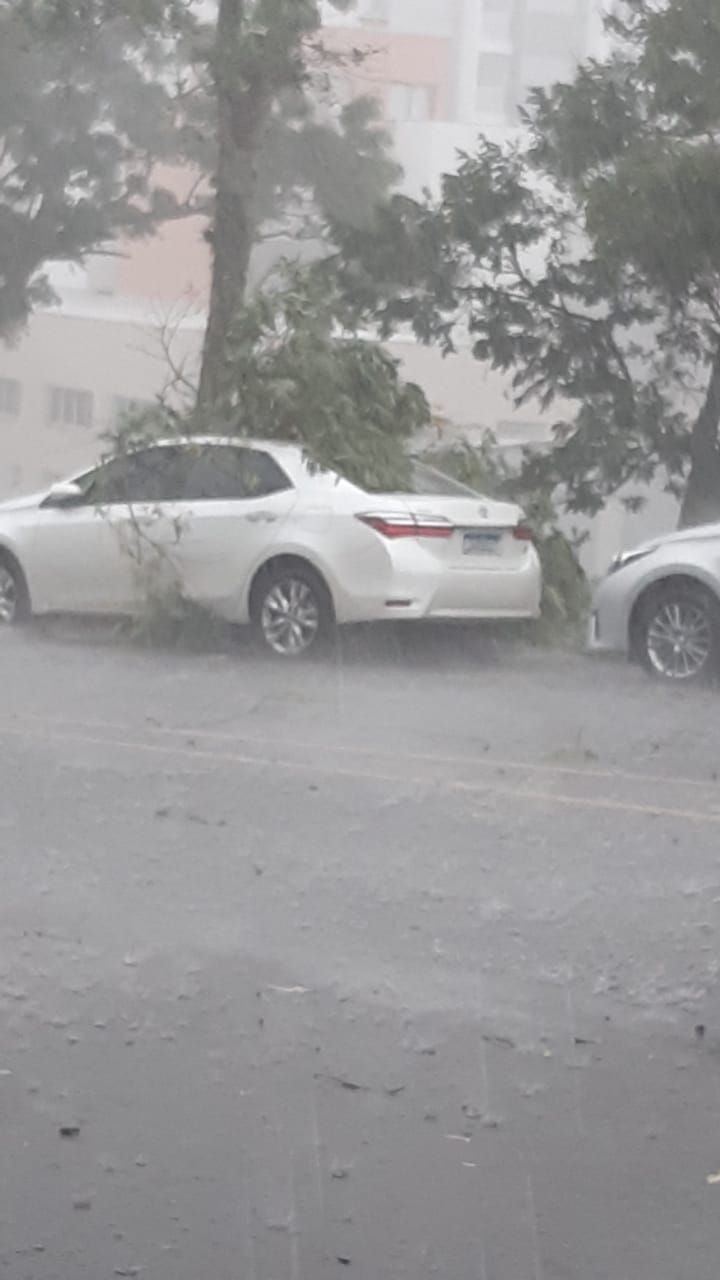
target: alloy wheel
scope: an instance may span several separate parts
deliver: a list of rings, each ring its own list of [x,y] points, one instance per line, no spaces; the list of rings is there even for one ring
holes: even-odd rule
[[[4,565],[0,564],[0,625],[11,625],[17,618],[19,601],[17,581],[11,571]]]
[[[272,585],[264,599],[260,619],[262,634],[267,645],[275,652],[284,657],[299,657],[309,650],[317,638],[321,625],[321,610],[315,594],[309,584],[301,579],[290,576],[277,581]]]
[[[649,621],[646,634],[646,648],[649,661],[653,669],[664,678],[680,681],[696,679],[708,668],[713,649],[713,628],[709,613],[702,603],[689,599],[663,601]]]

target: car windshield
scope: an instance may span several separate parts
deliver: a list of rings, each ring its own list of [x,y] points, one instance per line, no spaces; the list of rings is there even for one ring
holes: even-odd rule
[[[0,0],[0,1280],[720,1280],[720,0]]]

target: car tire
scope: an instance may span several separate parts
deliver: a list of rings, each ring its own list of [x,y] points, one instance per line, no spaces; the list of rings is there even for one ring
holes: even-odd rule
[[[0,552],[0,628],[8,626],[17,626],[28,620],[30,615],[30,598],[25,578],[20,567],[13,557]]]
[[[257,642],[263,650],[285,660],[299,660],[319,651],[334,632],[334,611],[329,590],[319,574],[308,565],[292,561],[271,565],[261,573],[253,588],[251,598],[251,621]]]
[[[639,608],[635,638],[635,649],[642,666],[652,677],[672,683],[701,683],[716,677],[720,670],[720,605],[715,597],[701,585],[684,582],[668,582],[649,594]]]

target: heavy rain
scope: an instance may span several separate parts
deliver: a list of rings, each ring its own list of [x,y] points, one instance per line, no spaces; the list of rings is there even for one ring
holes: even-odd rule
[[[720,1247],[719,755],[720,601],[720,5],[710,0],[0,0],[0,1274],[8,1280],[333,1280],[717,1280]]]

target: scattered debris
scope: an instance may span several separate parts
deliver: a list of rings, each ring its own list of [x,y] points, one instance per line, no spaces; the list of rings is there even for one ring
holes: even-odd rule
[[[481,1120],[484,1115],[484,1111],[473,1104],[463,1104],[461,1109],[468,1120]]]
[[[319,1072],[314,1074],[314,1079],[319,1080],[323,1079],[329,1081],[350,1092],[357,1093],[366,1093],[381,1092],[390,1097],[395,1097],[404,1092],[407,1086],[403,1084],[385,1087],[380,1090],[376,1090],[372,1087],[346,1078],[326,1073]]]
[[[271,984],[267,987],[268,991],[274,992],[280,994],[296,994],[300,995],[309,993],[310,989],[302,986],[279,986]]]
[[[487,1129],[497,1129],[501,1128],[504,1122],[503,1118],[497,1115],[490,1113],[483,1116],[481,1122],[483,1127]]]
[[[59,1132],[61,1138],[68,1139],[75,1139],[79,1137],[80,1133],[80,1125],[64,1125],[60,1127]]]
[[[516,1049],[516,1043],[511,1037],[507,1036],[491,1034],[483,1034],[482,1038],[484,1042],[498,1047]]]
[[[188,812],[185,816],[186,822],[207,827],[214,826],[218,828],[226,828],[228,824],[227,820],[222,818],[215,820],[208,818],[203,815],[192,812]]]
[[[470,1144],[469,1143],[473,1140],[469,1136],[461,1134],[447,1134],[445,1135],[448,1140],[466,1143]]]
[[[547,1091],[547,1086],[540,1082],[530,1082],[519,1085],[520,1091],[523,1097],[528,1098],[532,1098],[541,1094]]]
[[[328,1075],[323,1077],[322,1073],[318,1073],[315,1078],[324,1078],[336,1084],[340,1087],[351,1092],[361,1092],[368,1093],[372,1091],[369,1087],[345,1078],[332,1075]]]

